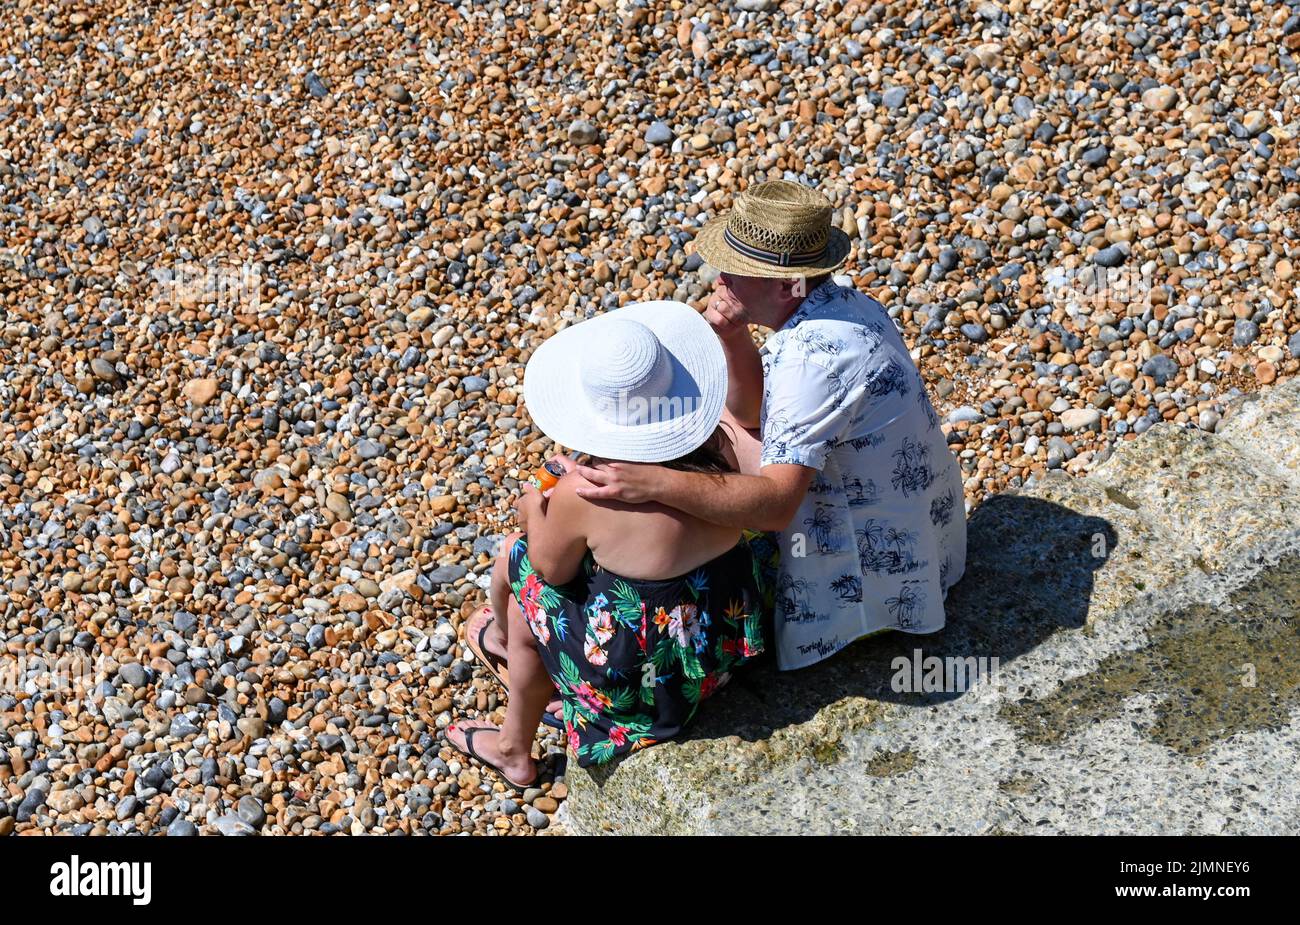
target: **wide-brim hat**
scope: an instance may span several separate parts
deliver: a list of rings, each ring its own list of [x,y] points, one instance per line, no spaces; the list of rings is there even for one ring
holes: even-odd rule
[[[626,305],[567,328],[543,342],[528,361],[524,379],[524,400],[536,427],[560,445],[601,458],[641,462],[663,462],[686,455],[704,443],[720,423],[727,390],[727,367],[722,345],[709,324],[695,309],[679,301],[659,300]]]
[[[794,182],[777,180],[752,185],[738,195],[731,210],[705,225],[695,237],[695,249],[703,261],[723,272],[744,276],[786,278],[818,275],[840,269],[847,260],[851,247],[850,237],[832,223],[833,206],[829,199],[817,191]]]

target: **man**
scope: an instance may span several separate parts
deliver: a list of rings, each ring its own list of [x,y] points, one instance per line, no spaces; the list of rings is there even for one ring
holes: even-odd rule
[[[597,488],[584,490],[585,497],[637,503],[655,500],[715,523],[779,532],[780,557],[774,626],[778,666],[787,671],[815,663],[865,635],[890,628],[910,633],[932,633],[944,625],[943,598],[964,572],[966,534],[961,476],[904,342],[881,304],[831,277],[848,259],[849,239],[831,224],[832,205],[823,195],[796,183],[776,181],[754,185],[738,196],[733,210],[703,228],[697,239],[697,253],[721,273],[705,314],[724,345],[728,366],[727,426],[742,471],[722,478],[628,462],[580,468]],[[773,329],[760,353],[747,330],[750,323]]]

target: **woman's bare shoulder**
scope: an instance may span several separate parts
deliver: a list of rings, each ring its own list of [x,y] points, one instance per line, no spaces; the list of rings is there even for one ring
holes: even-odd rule
[[[675,523],[686,525],[696,521],[691,515],[656,502],[633,504],[613,500],[587,499],[577,494],[579,489],[597,486],[574,470],[560,478],[550,496],[550,503],[555,511],[563,511],[566,516],[573,516],[591,525],[593,532],[611,534],[635,524],[638,531],[659,527],[666,528]]]

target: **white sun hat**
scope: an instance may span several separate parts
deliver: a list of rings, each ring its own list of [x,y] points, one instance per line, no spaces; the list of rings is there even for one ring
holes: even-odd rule
[[[525,369],[524,399],[534,422],[543,433],[565,447],[601,458],[642,462],[661,462],[678,458],[698,448],[714,431],[720,421],[727,391],[727,366],[721,343],[706,320],[690,306],[670,299],[631,304],[584,321],[555,334],[536,349]]]

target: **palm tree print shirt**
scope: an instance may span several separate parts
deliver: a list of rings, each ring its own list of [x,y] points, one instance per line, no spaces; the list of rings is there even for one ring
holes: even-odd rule
[[[775,605],[775,641],[779,667],[786,671],[815,663],[866,634],[889,628],[911,633],[931,633],[943,628],[945,592],[962,576],[965,565],[965,511],[959,465],[949,449],[918,372],[897,329],[881,304],[835,278],[813,290],[783,327],[768,338],[763,348],[762,464],[797,464],[818,470],[793,522],[780,536],[780,562]]]

